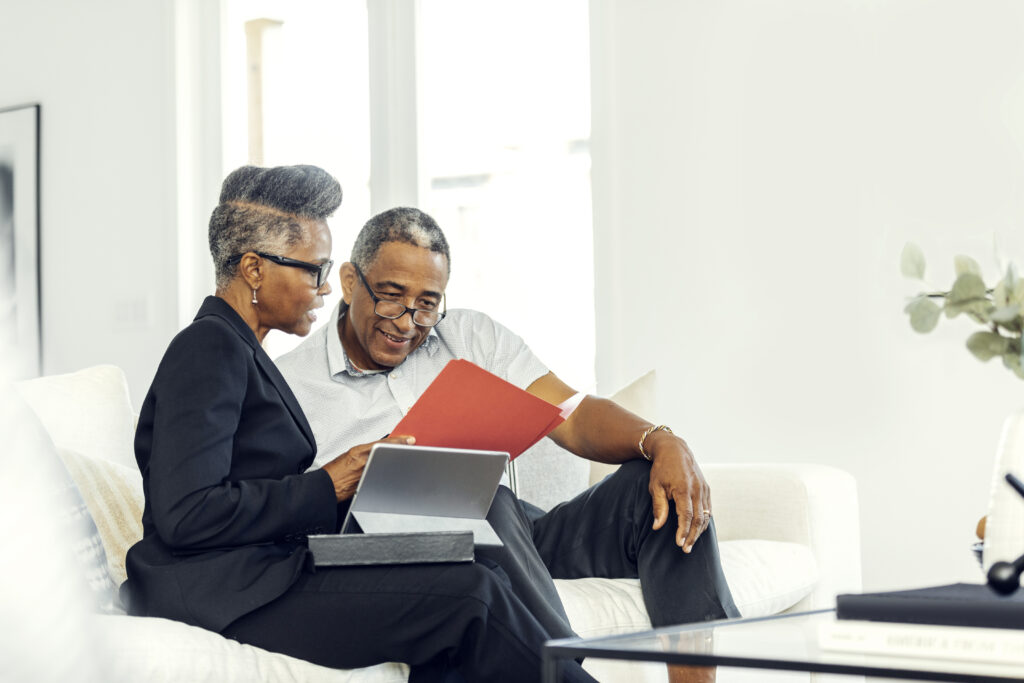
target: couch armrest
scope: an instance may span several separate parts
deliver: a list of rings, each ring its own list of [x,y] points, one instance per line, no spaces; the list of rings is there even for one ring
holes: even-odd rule
[[[759,539],[800,543],[810,548],[818,564],[820,579],[814,591],[788,611],[797,611],[834,607],[836,593],[861,591],[861,563],[859,513],[856,483],[852,475],[838,468],[815,464],[702,464],[702,470],[711,487],[716,529],[720,540]]]

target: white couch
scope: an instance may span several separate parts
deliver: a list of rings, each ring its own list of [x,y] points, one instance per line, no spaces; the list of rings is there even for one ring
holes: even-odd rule
[[[857,492],[852,476],[835,468],[811,464],[703,464],[703,470],[711,485],[724,569],[740,611],[747,617],[833,606],[835,593],[860,590],[860,554]],[[134,415],[123,373],[114,366],[97,366],[72,374],[43,377],[18,384],[19,392],[39,417],[87,505],[102,540],[110,575],[115,584],[124,580],[124,554],[141,533],[142,489],[132,450]],[[103,680],[230,683],[236,681],[357,683],[407,680],[407,667],[392,663],[351,671],[333,670],[228,640],[215,633],[166,619],[130,617],[121,613],[89,617],[104,644]],[[556,582],[574,629],[582,636],[627,632],[650,628],[637,580],[588,579]],[[595,660],[584,664],[600,680],[657,678],[663,667],[643,672],[634,665]],[[524,465],[516,477],[520,497],[531,500],[529,468]]]

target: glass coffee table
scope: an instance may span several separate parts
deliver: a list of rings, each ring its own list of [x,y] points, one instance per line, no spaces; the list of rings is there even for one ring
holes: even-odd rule
[[[552,640],[545,644],[543,652],[543,679],[545,683],[557,683],[560,661],[581,657],[648,662],[700,667],[717,667],[840,674],[882,679],[986,682],[1024,681],[1024,666],[918,657],[897,657],[821,650],[818,645],[818,631],[821,625],[835,619],[834,609],[754,619],[728,620],[661,628],[639,633],[601,637]]]

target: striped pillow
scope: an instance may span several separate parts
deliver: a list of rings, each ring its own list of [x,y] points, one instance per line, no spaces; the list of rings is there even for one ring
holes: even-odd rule
[[[52,456],[52,486],[43,494],[50,498],[48,507],[54,511],[65,538],[69,539],[73,555],[79,564],[79,568],[92,594],[92,606],[100,612],[109,613],[120,611],[116,588],[109,573],[107,557],[100,535],[80,492],[67,469],[63,468],[53,451],[52,442],[49,449]]]
[[[86,505],[102,542],[111,579],[118,586],[126,580],[125,559],[128,549],[142,537],[143,488],[140,473],[136,470],[113,462],[91,458],[67,449],[59,448],[59,453]]]

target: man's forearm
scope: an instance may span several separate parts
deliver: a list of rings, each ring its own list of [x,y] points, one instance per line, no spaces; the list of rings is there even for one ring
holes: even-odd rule
[[[641,457],[638,444],[640,439],[652,424],[609,400],[589,395],[581,402],[566,421],[551,433],[551,438],[562,447],[579,456],[595,461],[614,464]],[[577,393],[552,373],[548,373],[531,384],[526,390],[556,406]],[[659,431],[649,435],[645,443],[645,450],[649,455],[653,452],[652,447],[658,440],[671,435],[667,432]]]
[[[611,400],[588,395],[579,405],[566,422],[559,426],[551,435],[560,446],[584,458],[600,462],[616,464],[640,457],[639,441],[651,423],[619,406]],[[648,436],[644,449],[650,454],[650,447],[660,435],[656,432]]]

